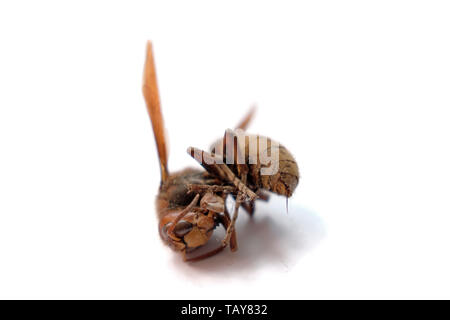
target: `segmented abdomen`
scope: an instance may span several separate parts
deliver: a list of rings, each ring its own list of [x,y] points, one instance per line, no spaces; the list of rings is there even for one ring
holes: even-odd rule
[[[230,167],[235,174],[239,176],[240,171],[242,171],[242,165],[240,169],[238,164],[243,164],[248,168],[247,182],[256,188],[262,188],[284,196],[290,197],[293,193],[297,186],[300,178],[298,166],[291,153],[282,145],[269,138],[258,135],[246,135],[235,138],[234,144],[228,144],[223,148],[223,138],[212,146],[212,151],[223,155],[224,162]],[[227,160],[227,149],[232,146],[238,146],[238,148],[234,148],[240,156],[233,151],[231,157],[229,152]],[[225,152],[221,151],[225,148]]]

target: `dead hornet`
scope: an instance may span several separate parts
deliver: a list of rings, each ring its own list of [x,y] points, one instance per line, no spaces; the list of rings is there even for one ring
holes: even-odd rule
[[[155,138],[160,165],[161,179],[159,190],[156,200],[156,207],[159,220],[159,232],[163,241],[173,249],[182,253],[185,261],[196,261],[212,256],[230,245],[231,251],[237,251],[235,225],[240,205],[252,216],[256,199],[269,200],[264,190],[273,192],[288,197],[292,196],[300,178],[297,164],[287,149],[269,138],[255,135],[245,135],[244,132],[254,114],[253,108],[237,126],[235,130],[226,130],[224,137],[213,145],[210,152],[191,147],[186,151],[204,167],[206,171],[189,168],[173,173],[169,173],[163,118],[161,111],[152,46],[150,40],[147,45],[147,52],[144,70],[143,91]],[[219,247],[210,251],[193,257],[187,254],[208,243],[215,228],[220,225],[225,228],[226,234]],[[226,197],[230,194],[236,199],[232,219],[225,204]]]

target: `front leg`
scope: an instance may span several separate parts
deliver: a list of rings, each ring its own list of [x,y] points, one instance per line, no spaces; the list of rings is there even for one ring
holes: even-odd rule
[[[206,258],[210,257],[220,252],[229,245],[232,251],[237,251],[237,244],[235,232],[235,223],[237,219],[239,207],[244,196],[240,191],[236,200],[233,216],[231,221],[227,211],[224,211],[224,215],[220,217],[222,223],[226,229],[226,234],[220,246],[210,251],[200,255],[193,257],[187,257],[186,252],[183,252],[184,261],[192,262],[202,260]]]
[[[233,216],[229,225],[227,229],[226,235],[222,242],[222,246],[225,247],[229,244],[233,234],[235,233],[235,225],[238,215],[239,208],[242,202],[244,197],[242,193],[239,193],[236,199],[233,215]]]

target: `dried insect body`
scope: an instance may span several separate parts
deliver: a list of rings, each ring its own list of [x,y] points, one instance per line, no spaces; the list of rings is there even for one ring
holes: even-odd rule
[[[253,215],[256,199],[267,200],[268,196],[263,190],[274,192],[290,198],[299,182],[299,174],[297,164],[287,149],[269,138],[244,133],[254,113],[254,109],[239,123],[235,130],[227,130],[223,139],[215,143],[209,152],[190,147],[187,152],[198,161],[206,170],[188,169],[173,173],[169,173],[167,165],[167,154],[163,120],[161,110],[151,43],[148,41],[143,86],[143,92],[153,129],[160,163],[161,181],[156,201],[156,205],[159,221],[159,230],[162,240],[173,249],[181,252],[186,261],[195,261],[214,255],[229,245],[232,251],[237,250],[236,232],[234,228],[240,206]],[[209,241],[215,228],[220,225],[225,228],[226,234],[219,247],[203,254],[192,257],[186,255]],[[225,204],[226,197],[230,194],[236,199],[232,219]]]
[[[265,189],[290,198],[299,182],[299,173],[297,163],[289,151],[283,146],[269,138],[257,135],[248,135],[240,128],[233,130],[227,130],[223,139],[215,143],[211,148],[211,152],[220,156],[219,161],[224,161],[241,180],[246,176],[247,186],[251,186],[252,190]]]

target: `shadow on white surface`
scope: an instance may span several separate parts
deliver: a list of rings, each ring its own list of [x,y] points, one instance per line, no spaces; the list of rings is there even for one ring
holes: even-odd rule
[[[237,225],[237,234],[239,250],[233,253],[228,248],[214,256],[198,262],[182,263],[178,254],[174,258],[174,268],[178,269],[179,273],[191,277],[225,276],[252,277],[263,270],[272,269],[279,272],[288,272],[299,260],[305,253],[317,245],[325,235],[325,227],[318,215],[298,205],[291,204],[286,214],[284,199],[274,197],[270,203],[258,203],[254,217],[250,218],[246,211],[240,210]],[[224,234],[223,228],[218,228],[208,245],[200,250],[196,254],[218,246]]]

